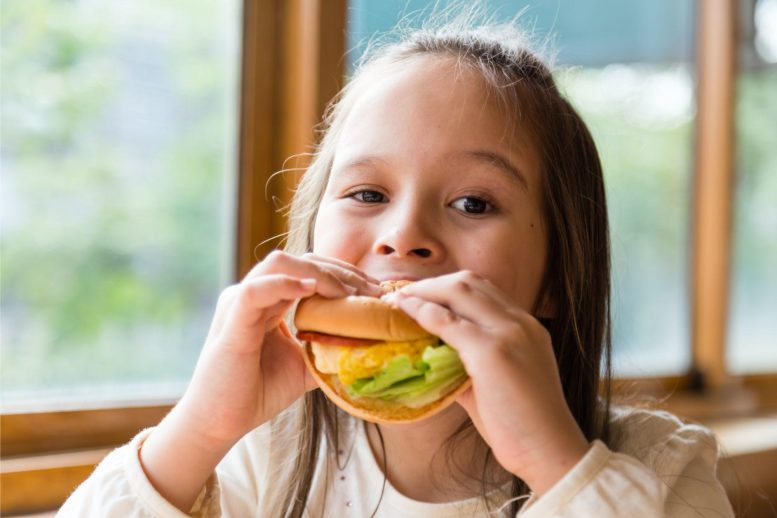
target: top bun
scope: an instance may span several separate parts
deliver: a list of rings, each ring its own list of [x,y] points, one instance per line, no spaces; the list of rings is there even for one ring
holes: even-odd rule
[[[301,331],[309,331],[350,337],[386,341],[410,341],[432,336],[398,307],[375,297],[356,295],[333,299],[323,297],[318,294],[300,301],[295,314],[295,327]],[[380,284],[383,294],[393,292],[410,283],[410,281],[385,281]]]

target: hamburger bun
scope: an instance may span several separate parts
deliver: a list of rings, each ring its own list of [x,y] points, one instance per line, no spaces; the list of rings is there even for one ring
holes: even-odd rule
[[[346,412],[366,421],[385,424],[392,423],[408,423],[427,418],[443,410],[471,385],[471,381],[463,370],[442,387],[434,400],[418,405],[399,402],[395,398],[375,397],[355,395],[343,381],[342,373],[337,373],[338,358],[343,354],[362,354],[370,348],[382,346],[386,350],[405,350],[413,344],[420,344],[420,348],[440,346],[439,339],[425,330],[399,308],[379,298],[357,295],[334,299],[315,295],[300,302],[295,313],[294,322],[304,349],[304,360],[312,376],[325,394],[333,403]],[[406,285],[410,281],[387,281],[380,284],[384,294]]]

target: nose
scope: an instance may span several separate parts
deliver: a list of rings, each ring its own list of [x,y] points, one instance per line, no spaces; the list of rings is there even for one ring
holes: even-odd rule
[[[376,254],[384,256],[393,256],[399,258],[409,258],[420,260],[425,263],[434,263],[444,260],[445,249],[434,228],[440,228],[427,214],[425,218],[420,212],[397,207],[397,211],[390,220],[384,231],[379,235],[374,244],[373,250]]]

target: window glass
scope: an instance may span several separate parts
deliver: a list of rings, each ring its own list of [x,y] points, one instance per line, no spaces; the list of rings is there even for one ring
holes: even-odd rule
[[[777,257],[777,0],[761,0],[757,2],[745,2],[754,8],[743,16],[742,38],[739,56],[740,71],[737,82],[736,113],[737,163],[735,189],[733,275],[732,279],[731,314],[729,329],[729,361],[731,369],[736,372],[763,372],[777,369]]]
[[[693,75],[694,1],[618,2],[610,0],[509,2],[482,2],[500,20],[510,20],[526,5],[519,22],[530,30],[539,47],[554,51],[558,82],[587,122],[596,140],[605,171],[610,217],[613,260],[613,360],[617,375],[671,374],[686,371],[690,361],[688,287],[688,258],[689,184],[692,165],[692,135],[695,107]],[[385,32],[402,19],[403,25],[413,26],[437,5],[443,9],[449,2],[351,0],[348,24],[349,63],[353,66],[371,36]]]
[[[2,0],[2,148],[0,152],[2,225],[2,387],[4,408],[40,402],[102,398],[136,398],[178,395],[189,376],[205,336],[219,291],[233,277],[233,227],[239,50],[239,2],[195,0],[184,4],[138,0],[132,2],[29,0]]]

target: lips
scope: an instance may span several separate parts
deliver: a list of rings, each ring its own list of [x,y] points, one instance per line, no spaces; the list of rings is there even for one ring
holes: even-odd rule
[[[417,281],[422,279],[425,277],[406,274],[384,274],[380,275],[371,275],[380,281],[395,281],[400,280]]]

